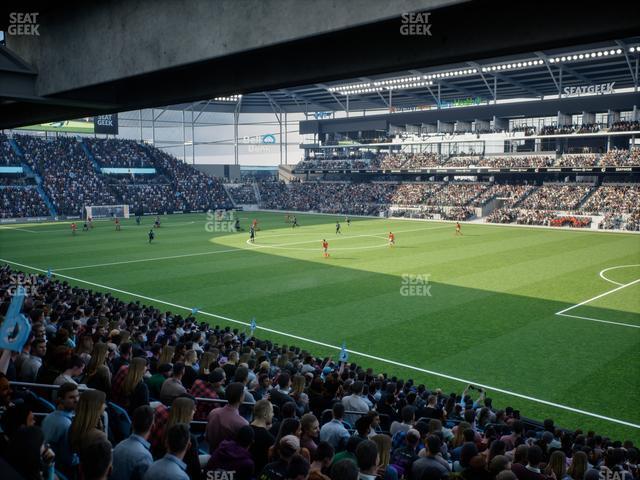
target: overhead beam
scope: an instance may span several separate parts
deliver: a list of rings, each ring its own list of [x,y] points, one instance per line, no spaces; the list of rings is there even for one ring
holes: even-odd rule
[[[304,29],[318,22],[300,7],[291,10],[301,22],[290,22],[305,33],[282,41],[266,42],[264,36],[255,48],[239,49],[223,55],[191,61],[187,33],[174,27],[175,41],[169,42],[176,63],[172,65],[155,65],[152,50],[138,48],[142,35],[146,46],[167,44],[166,29],[160,31],[153,23],[143,30],[138,27],[135,8],[148,5],[142,0],[129,2],[107,2],[113,10],[108,18],[92,16],[105,2],[86,2],[79,7],[73,2],[63,8],[56,2],[43,4],[41,19],[51,28],[41,28],[39,39],[7,37],[7,44],[21,56],[21,50],[32,53],[37,61],[32,65],[40,72],[37,94],[44,98],[82,102],[96,106],[77,110],[79,116],[184,103],[238,93],[257,92],[416,68],[430,67],[629,37],[640,31],[640,2],[612,0],[594,16],[592,9],[576,8],[575,2],[515,2],[511,0],[478,1],[443,5],[424,2],[425,8],[430,8],[431,36],[401,35],[402,20],[399,16],[357,24],[345,22],[344,5],[354,10],[353,2],[340,3],[340,17],[331,15],[342,22],[337,28],[314,29],[310,33]],[[53,105],[23,108],[23,102],[0,105],[0,128],[68,118],[69,109]],[[119,73],[125,62],[113,52],[125,52],[138,55],[150,63],[144,71]],[[96,65],[111,78],[78,86],[76,68],[88,74]],[[160,0],[152,3],[154,15],[176,11],[175,2]],[[237,27],[255,12],[237,10],[233,25]],[[20,2],[8,0],[0,8],[20,12]],[[55,74],[60,82],[52,95],[42,95],[54,91],[45,76]],[[206,36],[192,40],[200,49],[214,39]],[[119,7],[127,9],[133,15],[117,15]],[[207,35],[218,35],[217,29],[208,25]],[[283,25],[279,8],[278,13],[276,27]],[[112,29],[117,22],[99,22],[115,18],[122,22]],[[381,5],[397,6],[397,2],[380,2]],[[158,59],[167,60],[162,52],[158,51]],[[189,20],[178,11],[180,20]],[[231,9],[239,3],[227,2]],[[108,69],[118,61],[118,69]],[[105,111],[98,105],[110,105]],[[9,17],[0,15],[1,22]],[[69,81],[65,90],[65,75]]]

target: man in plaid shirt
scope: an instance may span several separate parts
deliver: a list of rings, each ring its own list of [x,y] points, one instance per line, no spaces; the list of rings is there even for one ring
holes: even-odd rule
[[[214,385],[219,384],[225,379],[223,373],[218,370],[213,370],[208,376],[207,380],[197,379],[192,386],[189,392],[194,397],[217,399],[219,398]],[[197,402],[196,412],[194,418],[197,420],[207,420],[207,417],[210,411],[220,405],[212,402]]]
[[[165,426],[169,418],[170,412],[169,408],[163,404],[158,402],[158,404],[155,408],[154,422],[152,426],[147,440],[151,446],[150,450],[153,452],[164,445]]]

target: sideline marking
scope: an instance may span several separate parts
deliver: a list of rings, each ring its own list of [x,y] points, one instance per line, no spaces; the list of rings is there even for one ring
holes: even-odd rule
[[[600,272],[599,271],[599,276],[603,279],[609,282],[620,286],[624,284],[612,280],[608,278],[604,275],[605,272],[616,269],[623,268],[636,267],[640,267],[640,264],[634,264],[632,265],[623,265],[611,267],[604,269]]]
[[[634,266],[640,266],[640,265],[627,265],[623,266],[611,267],[603,270],[598,274],[605,280],[618,285],[619,286],[601,294],[574,305],[555,313],[555,315],[580,319],[602,323],[615,325],[632,328],[640,328],[640,325],[629,324],[627,323],[610,321],[588,317],[567,314],[567,312],[598,299],[632,285],[640,282],[640,278],[626,284],[622,284],[613,281],[605,277],[603,273],[609,270],[619,268]]]
[[[466,384],[472,384],[501,393],[534,402],[587,416],[630,427],[640,429],[640,424],[635,424],[627,421],[609,417],[595,413],[510,391],[442,373],[433,371],[353,350],[347,350],[349,353],[381,362],[424,373]],[[131,296],[188,311],[192,311],[192,307],[188,307],[119,289],[65,275],[55,274],[59,277]],[[342,350],[342,347],[265,327],[257,326],[256,329],[295,339],[336,350]],[[199,310],[199,314],[250,327],[250,323]],[[45,273],[46,270],[0,258],[1,262]]]

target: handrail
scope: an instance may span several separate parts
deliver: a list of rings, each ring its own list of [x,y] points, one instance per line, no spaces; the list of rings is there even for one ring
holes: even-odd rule
[[[56,390],[60,388],[60,385],[41,384],[29,382],[10,381],[11,386],[30,388],[41,388],[45,389]],[[228,400],[217,398],[215,399],[203,397],[194,397],[196,402],[228,404]],[[345,410],[345,414],[362,416],[367,414],[369,412],[353,411]],[[78,385],[78,390],[82,391],[95,390],[85,386]],[[241,406],[252,406],[256,403],[246,402],[242,402]]]

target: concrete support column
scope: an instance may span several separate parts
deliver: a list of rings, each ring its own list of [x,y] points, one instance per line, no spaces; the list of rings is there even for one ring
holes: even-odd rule
[[[490,122],[486,120],[476,119],[475,120],[475,130],[476,132],[483,131],[488,131],[490,128]]]
[[[571,115],[565,114],[559,111],[558,110],[557,119],[557,126],[560,127],[567,125],[571,125]]]
[[[457,121],[455,124],[454,128],[455,132],[460,133],[472,132],[471,131],[471,122],[467,121]]]
[[[595,118],[596,116],[594,112],[589,112],[583,111],[582,114],[582,124],[595,124]]]
[[[449,122],[445,122],[438,120],[437,123],[437,132],[440,133],[453,133],[454,131],[454,124]]]
[[[620,121],[620,111],[608,110],[607,114],[608,122],[608,126],[611,126],[612,124]]]
[[[509,125],[509,121],[506,119],[495,116],[493,118],[494,129],[508,131]]]

